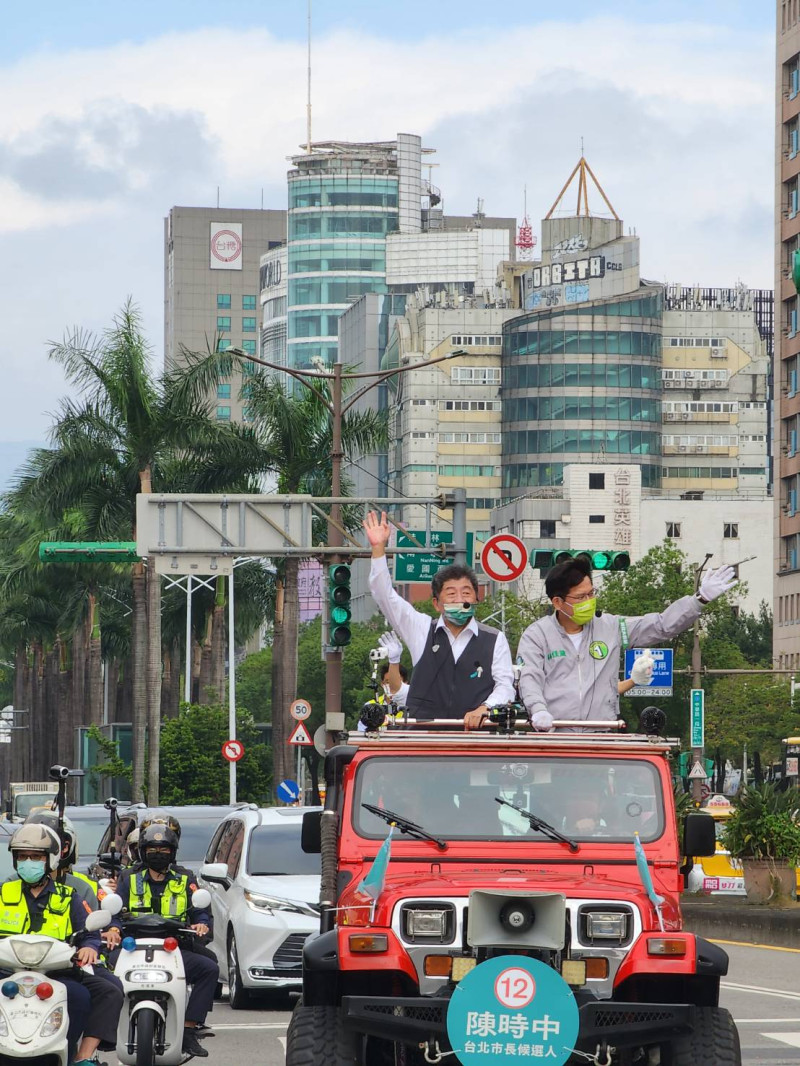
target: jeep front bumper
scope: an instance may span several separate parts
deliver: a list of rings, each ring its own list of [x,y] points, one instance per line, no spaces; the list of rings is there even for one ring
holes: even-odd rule
[[[579,1004],[580,1026],[576,1050],[594,1051],[601,1042],[619,1048],[663,1043],[690,1032],[694,1025],[694,1006],[687,1004],[628,1003],[609,1000],[593,1000]],[[395,1042],[416,1045],[436,1039],[443,1048],[448,1047],[446,1028],[448,997],[376,997],[346,996],[341,999],[344,1025],[352,1031]]]

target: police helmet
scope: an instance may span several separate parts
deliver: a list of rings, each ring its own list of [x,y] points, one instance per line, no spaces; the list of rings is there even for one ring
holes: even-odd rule
[[[155,824],[162,825],[166,825],[176,834],[178,842],[180,841],[181,831],[180,821],[174,815],[163,812],[156,811],[148,816],[139,824],[139,830],[142,831]]]
[[[48,872],[54,872],[58,869],[61,851],[61,843],[57,833],[47,825],[39,824],[23,824],[13,835],[8,846],[13,857],[16,868],[16,857],[14,853],[18,851],[35,851],[42,852],[46,855]]]
[[[61,838],[63,847],[68,848],[67,854],[62,857],[59,864],[63,867],[72,866],[77,861],[78,843],[77,833],[73,824],[69,818],[64,817],[60,834],[59,831],[59,818],[56,812],[46,808],[33,809],[27,817],[24,824],[39,824],[47,826],[58,834]]]
[[[153,822],[140,832],[138,845],[140,854],[143,860],[149,847],[170,847],[174,857],[177,852],[179,841],[178,834],[166,824],[158,822]]]

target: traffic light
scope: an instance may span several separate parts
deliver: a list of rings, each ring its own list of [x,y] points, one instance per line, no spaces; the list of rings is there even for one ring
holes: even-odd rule
[[[588,561],[592,569],[596,571],[610,572],[625,571],[631,566],[630,553],[626,551],[575,549],[541,550],[532,550],[530,557],[530,565],[535,569],[546,571],[559,564],[574,559],[584,559]]]
[[[352,593],[350,588],[351,574],[350,566],[342,562],[329,566],[330,645],[338,647],[342,647],[350,643],[352,637],[350,624],[351,616],[350,602]]]
[[[69,563],[76,562],[136,562],[139,558],[136,542],[39,542],[39,558],[42,563],[51,562]]]

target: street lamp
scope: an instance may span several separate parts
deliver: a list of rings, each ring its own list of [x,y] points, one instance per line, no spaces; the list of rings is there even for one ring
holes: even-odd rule
[[[426,368],[468,354],[464,349],[455,349],[445,354],[423,362],[410,364],[383,371],[348,373],[347,380],[371,379],[344,402],[342,390],[343,364],[337,359],[330,369],[300,370],[261,359],[238,348],[229,348],[223,353],[253,362],[277,372],[287,374],[313,392],[332,417],[332,466],[331,497],[341,497],[342,432],[342,417],[369,391],[392,377],[416,369]],[[325,726],[329,733],[344,730],[344,714],[341,709],[342,650],[327,648],[326,653],[326,683]],[[341,527],[341,503],[331,503],[328,543],[330,547],[342,547],[344,543]],[[321,380],[332,381],[330,399],[312,383]],[[344,562],[341,554],[330,556],[330,563]]]

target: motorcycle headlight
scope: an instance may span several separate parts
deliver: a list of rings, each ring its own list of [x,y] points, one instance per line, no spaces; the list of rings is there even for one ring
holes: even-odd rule
[[[50,951],[54,941],[46,942],[42,941],[33,943],[18,942],[16,941],[12,943],[12,949],[19,963],[26,968],[39,968],[44,959]]]
[[[154,970],[135,970],[129,971],[126,975],[126,980],[132,983],[166,983],[171,979],[171,975],[167,971],[152,969]]]
[[[62,1026],[64,1021],[64,1006],[59,1006],[50,1013],[43,1023],[40,1029],[40,1036],[44,1038],[54,1036]]]
[[[280,911],[296,913],[318,918],[319,910],[309,903],[276,897],[244,890],[244,899],[249,908],[260,913]]]

